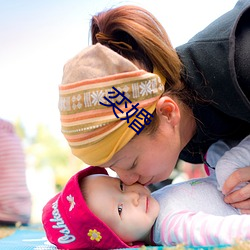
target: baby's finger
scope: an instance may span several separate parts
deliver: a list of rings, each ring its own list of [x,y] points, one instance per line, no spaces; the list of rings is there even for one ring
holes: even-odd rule
[[[240,202],[238,202],[230,204],[231,205],[236,208],[239,209],[240,209],[241,213],[248,214],[250,211],[250,199],[247,199],[247,200]]]
[[[241,214],[250,214],[250,209],[240,209]]]
[[[250,167],[244,167],[246,168],[241,168],[233,172],[228,178],[225,182],[222,189],[223,194],[225,194],[225,195],[229,193],[238,185],[243,182],[245,182],[249,181],[250,177]],[[250,198],[250,197],[246,197],[249,198]]]
[[[249,201],[250,195],[250,184],[248,184],[248,185],[233,192],[228,195],[225,196],[224,200],[225,202],[233,205],[234,207],[236,203],[243,202],[247,202],[248,199]],[[249,203],[249,207],[244,207],[250,209],[250,205]],[[238,206],[237,208],[239,208]]]

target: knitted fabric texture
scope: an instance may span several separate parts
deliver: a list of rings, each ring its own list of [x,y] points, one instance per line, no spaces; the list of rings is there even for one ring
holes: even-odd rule
[[[85,49],[78,54],[65,65],[62,83],[59,87],[60,98],[59,99],[59,107],[61,118],[62,131],[70,146],[74,155],[75,155],[88,165],[99,165],[108,161],[118,151],[146,126],[150,124],[157,101],[164,91],[164,86],[163,81],[158,74],[150,73],[139,69],[131,62],[110,49],[100,44],[96,44]]]

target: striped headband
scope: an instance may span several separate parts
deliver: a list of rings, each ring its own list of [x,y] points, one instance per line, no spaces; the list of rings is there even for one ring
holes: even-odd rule
[[[59,87],[59,106],[61,122],[61,129],[71,148],[73,154],[87,164],[96,166],[104,163],[111,159],[113,155],[129,142],[135,135],[140,133],[144,127],[150,124],[157,101],[164,91],[164,86],[165,80],[160,78],[158,74],[150,73],[139,69],[131,62],[110,49],[98,43],[87,48],[82,51],[68,62],[64,67],[64,71],[62,83]]]

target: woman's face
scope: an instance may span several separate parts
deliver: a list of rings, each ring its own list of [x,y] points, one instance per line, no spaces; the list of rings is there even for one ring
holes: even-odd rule
[[[114,155],[112,159],[106,163],[101,165],[101,167],[109,168],[115,171],[124,183],[128,185],[138,182],[144,185],[148,185],[152,183],[156,183],[164,180],[169,177],[177,162],[181,148],[181,142],[179,134],[177,131],[176,127],[165,125],[160,125],[155,135],[148,135],[144,134],[136,135],[130,142]]]

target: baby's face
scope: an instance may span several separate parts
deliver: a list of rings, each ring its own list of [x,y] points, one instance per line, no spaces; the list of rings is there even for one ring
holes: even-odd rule
[[[87,203],[92,212],[113,230],[124,242],[128,243],[136,241],[143,240],[150,230],[154,223],[159,213],[159,203],[150,195],[150,191],[145,187],[137,183],[130,186],[123,184],[120,179],[102,175],[93,175],[85,178],[85,185],[88,195]]]

